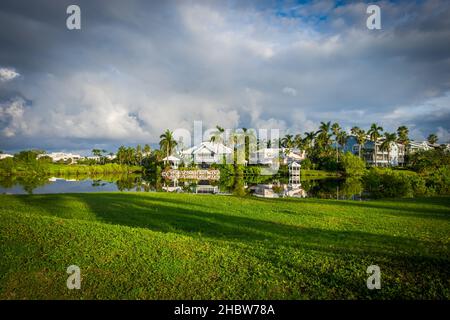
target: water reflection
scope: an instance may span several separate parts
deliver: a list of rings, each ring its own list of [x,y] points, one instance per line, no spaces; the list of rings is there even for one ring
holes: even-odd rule
[[[334,199],[350,199],[359,200],[368,196],[364,192],[362,182],[358,179],[319,179],[315,180],[303,179],[294,181],[287,177],[247,176],[239,175],[228,177],[222,177],[218,180],[167,179],[154,175],[114,175],[92,176],[40,177],[36,176],[28,177],[0,177],[0,193],[15,194],[26,194],[96,192],[131,191],[146,192],[170,192],[204,194],[231,194],[240,196],[249,195],[272,198],[289,197],[310,197]]]

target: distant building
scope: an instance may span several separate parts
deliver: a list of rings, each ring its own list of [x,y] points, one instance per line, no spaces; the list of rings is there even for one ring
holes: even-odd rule
[[[408,153],[411,154],[412,154],[418,151],[426,151],[430,150],[434,148],[435,147],[426,141],[410,141],[408,145]]]
[[[233,154],[233,150],[226,146],[221,143],[207,142],[202,142],[201,144],[179,152],[180,160],[186,163],[186,164],[193,163],[206,167],[214,163],[221,164],[224,160],[230,162]]]
[[[389,152],[386,150],[382,150],[381,146],[384,141],[384,138],[381,138],[375,143],[369,140],[369,136],[363,146],[361,146],[361,157],[365,160],[367,164],[371,165],[382,166],[396,166],[403,165],[405,161],[405,155],[406,151],[405,146],[401,144],[396,142],[392,142],[390,147],[391,147]],[[356,155],[360,154],[359,153],[359,145],[355,136],[351,135],[348,138],[346,143],[343,148],[343,152],[350,152]]]
[[[79,154],[66,153],[62,152],[52,152],[54,153],[46,154],[41,154],[37,156],[38,159],[44,157],[49,157],[51,158],[53,162],[64,161],[72,160],[72,163],[75,163],[82,158]]]
[[[278,163],[287,165],[293,162],[300,162],[306,159],[306,153],[304,150],[281,148],[263,148],[258,150],[251,155],[251,164],[271,165],[278,162]]]
[[[14,156],[10,154],[0,153],[0,160],[8,158],[10,158],[14,157]]]

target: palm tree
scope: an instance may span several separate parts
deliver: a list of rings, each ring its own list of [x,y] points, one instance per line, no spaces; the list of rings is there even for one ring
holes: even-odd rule
[[[119,163],[120,164],[124,164],[125,160],[125,158],[126,148],[124,146],[120,146],[118,149],[116,156]]]
[[[392,144],[396,142],[397,140],[397,136],[395,133],[391,133],[385,132],[384,135],[384,140],[380,146],[380,149],[383,151],[387,151],[388,160],[388,164],[391,165],[390,158],[390,153],[392,146]]]
[[[341,146],[342,147],[347,143],[348,137],[347,133],[345,131],[341,131],[337,133],[336,139],[337,145]],[[338,153],[336,154],[339,154],[339,146],[338,149]],[[337,161],[339,161],[339,158],[337,158]]]
[[[171,132],[168,128],[161,136],[160,134],[160,139],[161,139],[159,143],[160,147],[160,149],[165,150],[166,153],[166,157],[169,157],[174,150],[177,144],[173,136],[173,132]]]
[[[403,126],[398,127],[397,132],[398,137],[397,141],[402,144],[406,146],[409,142],[409,136],[408,138],[409,130],[406,126],[402,125]]]
[[[361,157],[361,151],[364,144],[366,140],[366,132],[362,129],[357,126],[355,126],[351,128],[351,133],[355,138],[357,142],[358,146],[358,156]]]
[[[316,144],[319,148],[323,149],[319,151],[321,151],[328,148],[331,143],[330,136],[331,138],[331,134],[329,133],[331,129],[331,123],[330,121],[328,122],[321,122],[321,126],[320,124],[319,129],[317,132],[317,136],[315,140]]]
[[[142,166],[142,160],[143,156],[142,152],[142,148],[140,144],[139,143],[136,147],[136,159],[140,166],[141,164]]]
[[[144,149],[143,149],[145,157],[148,157],[150,155],[151,151],[151,147],[147,144],[145,144],[144,147]]]
[[[341,128],[338,123],[333,123],[331,127],[331,130],[333,134],[335,137],[335,143],[336,157],[337,162],[339,158],[338,154],[339,152],[339,148],[337,138],[341,130]]]
[[[438,138],[436,134],[433,133],[429,135],[427,139],[427,141],[431,144],[436,144],[438,140]]]
[[[312,132],[305,132],[304,135],[305,133],[304,143],[306,147],[308,150],[312,148],[316,135],[316,132],[310,131]]]
[[[376,125],[378,124],[373,123],[370,128],[368,132],[371,141],[374,142],[374,152],[375,166],[377,166],[377,155],[378,149],[377,142],[380,137],[381,137],[381,133],[384,129],[380,126]]]
[[[217,125],[216,124],[216,129],[217,129],[212,135],[210,139],[210,142],[217,143],[222,143],[224,139],[223,135],[225,130],[225,129]]]
[[[281,143],[282,147],[289,149],[293,147],[294,142],[293,139],[293,135],[287,134],[281,139]]]
[[[359,130],[356,136],[356,140],[358,144],[358,154],[361,159],[361,152],[362,148],[364,145],[367,139],[367,134],[363,129],[359,129]]]

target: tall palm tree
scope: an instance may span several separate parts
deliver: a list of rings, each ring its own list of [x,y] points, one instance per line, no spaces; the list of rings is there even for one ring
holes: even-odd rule
[[[344,131],[339,131],[337,134],[336,138],[336,142],[339,146],[344,147],[347,142],[348,138],[348,136],[346,132]],[[338,148],[338,155],[339,153],[339,147]],[[339,161],[339,158],[336,159]]]
[[[391,165],[390,160],[390,152],[392,148],[392,144],[396,142],[397,140],[397,136],[395,133],[391,133],[385,132],[384,135],[385,140],[381,143],[380,148],[381,150],[386,151],[387,151],[388,160],[388,164],[389,166]]]
[[[160,139],[161,139],[159,143],[160,147],[160,149],[165,150],[166,154],[166,157],[170,156],[171,154],[174,150],[177,144],[173,136],[173,132],[167,129],[161,136],[160,134]]]
[[[364,145],[367,139],[367,134],[364,129],[359,129],[359,130],[356,136],[356,140],[358,144],[358,154],[361,159],[361,152],[362,148]]]
[[[312,132],[305,132],[304,135],[305,133],[304,143],[306,147],[308,150],[312,148],[316,135],[316,132],[310,131]]]
[[[294,142],[293,139],[293,135],[289,134],[287,134],[281,139],[281,143],[282,147],[289,149],[293,147]]]
[[[409,139],[408,134],[409,136],[409,130],[406,126],[402,125],[403,126],[398,127],[397,132],[398,137],[397,141],[402,144],[406,146],[409,142]]]
[[[397,131],[398,139],[397,137],[397,142],[401,144],[403,149],[403,155],[406,156],[407,154],[408,149],[407,146],[409,144],[410,140],[408,134],[409,136],[409,130],[406,126],[402,125],[403,126],[398,127]],[[405,163],[405,159],[403,162],[403,166]]]
[[[301,134],[297,134],[294,136],[293,143],[294,147],[299,149],[303,149],[303,140],[301,136]]]
[[[212,135],[210,139],[210,142],[217,143],[222,143],[224,139],[223,135],[225,131],[225,129],[217,125],[216,124],[216,129],[217,129]]]
[[[335,138],[335,144],[336,156],[336,160],[339,161],[339,148],[337,138],[341,130],[341,128],[338,123],[333,123],[331,127],[331,130]]]
[[[144,149],[143,149],[145,157],[148,157],[150,155],[151,151],[151,147],[147,144],[145,144],[144,147]]]
[[[433,133],[429,135],[427,139],[427,140],[430,144],[434,144],[437,143],[438,139],[437,135]]]
[[[381,133],[384,129],[380,126],[376,125],[378,124],[373,123],[370,128],[368,132],[370,139],[374,144],[374,152],[375,166],[377,166],[377,155],[378,149],[377,142],[380,137],[381,137]]]
[[[358,156],[361,157],[361,151],[364,144],[366,140],[366,132],[362,129],[357,126],[355,126],[351,128],[351,133],[355,138],[358,145]]]
[[[330,121],[328,122],[321,122],[319,129],[316,133],[317,133],[317,136],[315,140],[316,144],[322,149],[321,152],[323,149],[327,149],[330,146],[331,142],[330,137],[331,139],[330,129],[331,131],[331,123]]]

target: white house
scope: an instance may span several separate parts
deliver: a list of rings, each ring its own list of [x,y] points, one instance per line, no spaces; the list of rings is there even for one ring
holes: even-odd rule
[[[271,165],[277,161],[281,164],[285,164],[287,165],[293,162],[300,162],[306,158],[306,152],[302,150],[282,148],[263,148],[253,153],[251,157],[252,163],[256,164]]]
[[[10,154],[8,154],[0,153],[0,160],[8,158],[12,158],[14,156]]]
[[[411,155],[412,154],[418,151],[425,151],[433,149],[433,147],[426,141],[410,141],[408,145],[408,151]]]
[[[222,164],[225,158],[226,161],[230,161],[233,154],[233,150],[226,146],[221,143],[207,142],[202,142],[201,144],[179,152],[181,160],[187,163],[193,163],[202,165],[202,167],[208,166],[214,163]]]
[[[79,154],[66,153],[62,152],[52,152],[54,153],[46,154],[41,154],[37,156],[38,159],[42,157],[46,157],[46,156],[51,158],[53,162],[56,162],[61,160],[65,161],[72,160],[73,164],[74,163],[82,158]]]

